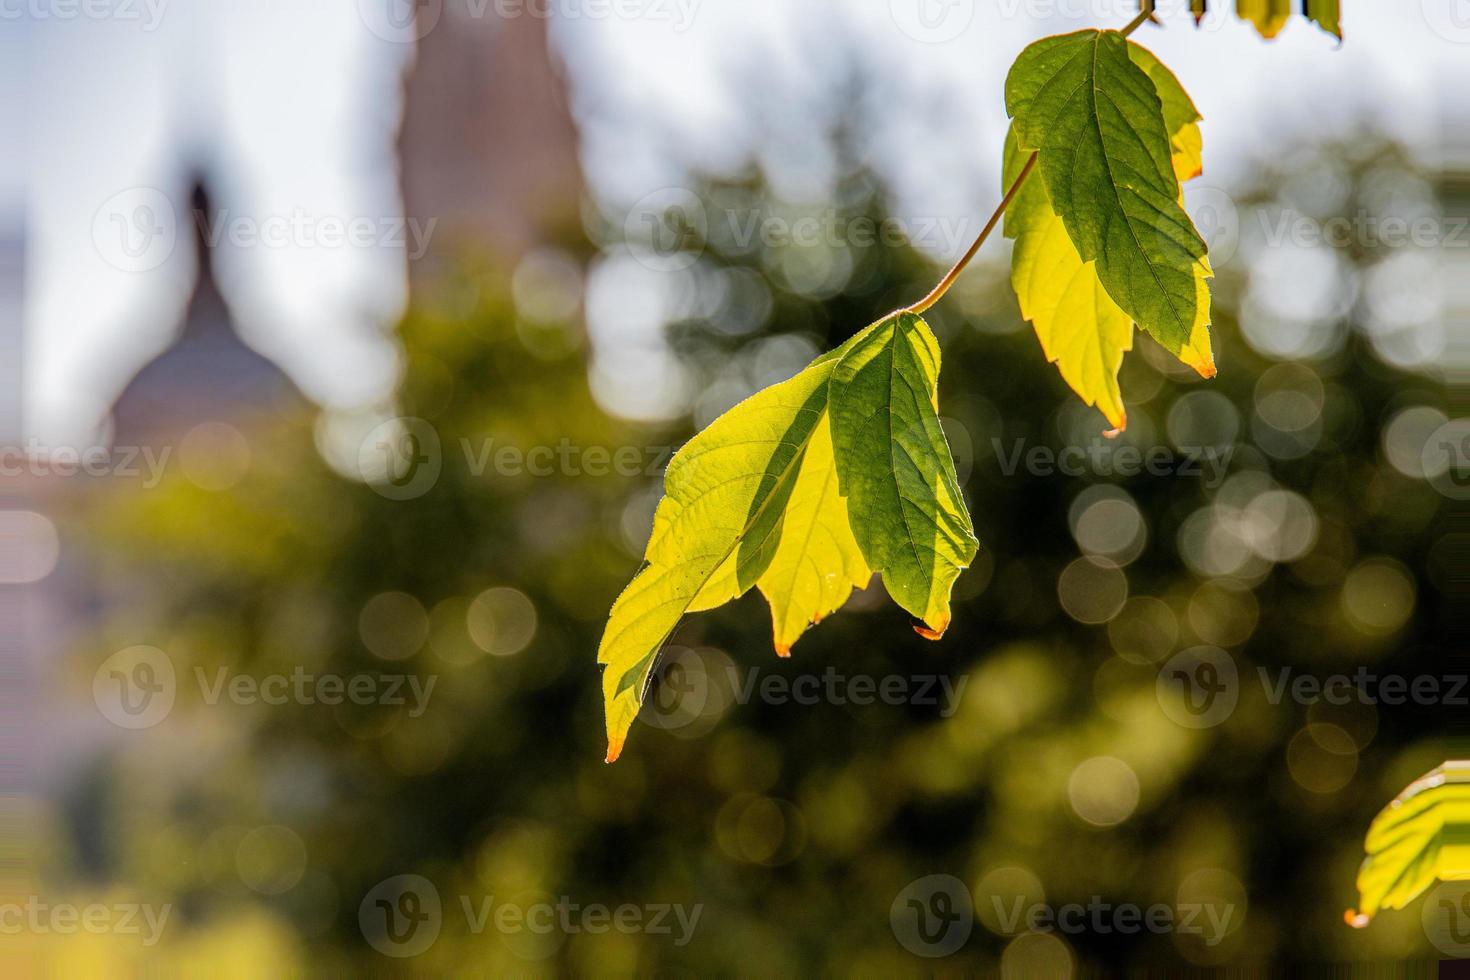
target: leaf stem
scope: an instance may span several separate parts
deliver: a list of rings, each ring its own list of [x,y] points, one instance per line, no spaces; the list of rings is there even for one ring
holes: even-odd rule
[[[973,244],[929,294],[917,302],[898,311],[921,315],[939,302],[948,292],[974,258],[999,223],[1006,210],[1037,163],[1038,155],[1034,150]],[[1142,0],[1140,14],[1119,32],[1125,39],[1153,17],[1156,0]]]
[[[975,241],[966,253],[932,291],[920,301],[908,307],[903,311],[921,315],[942,299],[975,256],[993,231],[1037,162],[1038,154],[1033,152]]]

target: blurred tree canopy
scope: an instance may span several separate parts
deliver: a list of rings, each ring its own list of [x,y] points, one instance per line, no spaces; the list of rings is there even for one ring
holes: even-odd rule
[[[113,650],[144,643],[165,650],[178,671],[178,704],[159,726],[117,736],[56,825],[47,878],[77,891],[115,884],[177,908],[162,954],[189,963],[189,942],[209,936],[240,965],[263,959],[315,969],[380,969],[392,964],[364,942],[358,906],[380,881],[408,873],[431,879],[446,906],[439,940],[406,967],[424,971],[797,973],[1035,971],[1050,963],[1122,967],[1392,960],[1429,955],[1416,911],[1386,915],[1362,933],[1342,926],[1368,820],[1406,782],[1444,759],[1447,709],[1273,702],[1258,674],[1441,674],[1447,649],[1446,497],[1398,463],[1403,412],[1447,410],[1445,390],[1427,375],[1390,365],[1366,324],[1373,271],[1398,253],[1355,241],[1308,258],[1330,270],[1329,306],[1300,309],[1306,279],[1279,280],[1295,246],[1260,241],[1260,214],[1353,215],[1399,208],[1405,187],[1440,192],[1401,150],[1366,136],[1264,162],[1256,186],[1236,196],[1240,254],[1216,264],[1218,380],[1202,383],[1139,335],[1122,377],[1131,426],[1117,442],[1102,441],[1103,420],[1072,398],[1016,310],[1002,262],[979,265],[930,317],[945,352],[940,404],[983,550],[957,588],[954,627],[938,645],[914,635],[904,614],[870,588],[778,662],[771,650],[769,613],[758,594],[681,624],[652,704],[621,763],[603,765],[596,645],[609,606],[638,564],[667,452],[716,413],[928,289],[936,269],[912,248],[848,234],[891,217],[884,188],[854,163],[819,217],[842,233],[814,245],[730,239],[724,215],[800,217],[802,207],[772,198],[762,178],[705,180],[696,192],[714,217],[692,265],[667,277],[684,306],[668,337],[695,382],[691,418],[677,426],[636,425],[607,415],[588,384],[585,333],[576,303],[536,302],[503,270],[469,263],[402,324],[408,362],[399,411],[433,426],[443,470],[427,493],[399,501],[335,472],[318,450],[336,437],[295,401],[266,405],[239,426],[251,449],[239,481],[211,481],[208,454],[152,490],[99,492],[71,517],[104,598],[95,632],[73,652],[79,686]],[[1181,933],[1006,935],[994,901],[1088,902],[1094,895],[1113,903],[1231,902],[1235,921],[1215,946]],[[474,933],[457,897],[704,906],[690,943],[650,934]],[[299,666],[316,675],[406,674],[436,682],[421,715],[409,705],[208,704],[194,676],[291,674]],[[894,940],[889,906],[910,881],[940,872],[958,876],[975,895],[976,930],[952,958],[926,963]],[[830,667],[850,678],[941,676],[961,688],[957,704],[779,703],[735,696],[747,678],[820,676]],[[1213,728],[1179,724],[1158,691],[1161,667],[1200,646],[1219,651],[1238,671],[1238,705]],[[1127,450],[1171,460],[1168,475],[1116,475]],[[544,477],[496,450],[564,447]],[[596,466],[588,448],[634,449],[637,466]],[[548,253],[561,265],[598,261],[585,241]],[[1071,446],[1089,454],[1073,474],[1045,465]],[[1305,176],[1329,167],[1332,194]],[[1296,354],[1268,338],[1300,338]]]

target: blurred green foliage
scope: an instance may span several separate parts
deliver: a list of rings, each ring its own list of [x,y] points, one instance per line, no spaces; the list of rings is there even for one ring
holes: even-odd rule
[[[595,645],[610,604],[635,569],[657,496],[657,475],[513,474],[471,465],[484,446],[634,447],[650,463],[694,429],[627,424],[607,415],[590,392],[581,314],[539,321],[514,300],[503,272],[468,267],[420,299],[401,331],[409,357],[399,411],[430,422],[442,445],[442,475],[423,496],[398,501],[332,471],[317,449],[322,427],[301,404],[262,404],[256,417],[232,420],[250,444],[248,470],[224,489],[210,489],[208,453],[155,490],[99,492],[62,532],[87,542],[87,569],[103,597],[95,631],[71,653],[79,691],[110,652],[140,643],[166,650],[179,675],[178,703],[159,726],[118,735],[57,821],[43,871],[62,890],[112,882],[178,911],[161,954],[187,964],[188,944],[209,936],[235,967],[538,973],[870,973],[1038,971],[1048,963],[1122,967],[1395,960],[1431,954],[1415,911],[1386,915],[1362,933],[1342,926],[1368,820],[1406,782],[1444,759],[1441,710],[1271,702],[1255,671],[1435,673],[1443,669],[1445,498],[1385,456],[1385,431],[1405,408],[1445,408],[1445,392],[1425,375],[1384,365],[1352,300],[1310,324],[1334,337],[1301,361],[1263,356],[1240,327],[1282,247],[1251,243],[1256,214],[1287,206],[1292,177],[1327,159],[1342,192],[1319,199],[1342,215],[1381,203],[1381,183],[1428,184],[1399,150],[1367,140],[1286,156],[1237,201],[1241,254],[1216,266],[1218,380],[1204,384],[1141,336],[1123,371],[1130,430],[1104,447],[1102,419],[1072,398],[1016,312],[1001,260],[978,267],[930,318],[945,352],[940,402],[983,550],[957,587],[954,627],[938,645],[914,635],[906,615],[868,589],[778,663],[760,595],[685,621],[673,639],[679,670],[616,766],[604,766]],[[935,268],[906,246],[744,246],[711,233],[695,266],[669,280],[698,299],[668,332],[708,415],[929,288]],[[1088,902],[1095,895],[1114,903],[1218,901],[1238,906],[1231,931],[1215,946],[1182,934],[1000,935],[996,901]],[[436,677],[428,707],[207,704],[193,673],[290,674],[298,665],[315,674]],[[651,934],[473,931],[458,896],[501,901],[703,905],[691,942]],[[725,667],[791,679],[835,668],[849,678],[937,675],[966,684],[952,714],[930,704],[738,703]],[[895,939],[889,907],[909,882],[938,872],[958,876],[972,891],[979,921],[966,946],[947,960],[921,961]],[[408,873],[431,879],[445,906],[439,939],[415,960],[389,961],[365,943],[358,906],[379,882]],[[1202,475],[1006,472],[1016,446],[1062,449],[1230,449],[1224,482]],[[1226,651],[1239,670],[1239,706],[1216,728],[1190,728],[1170,720],[1157,689],[1162,664],[1201,644]],[[769,214],[782,206],[757,179],[700,186],[713,213]],[[839,226],[889,215],[881,187],[855,168],[833,196]],[[1349,297],[1385,254],[1353,244],[1330,255]]]

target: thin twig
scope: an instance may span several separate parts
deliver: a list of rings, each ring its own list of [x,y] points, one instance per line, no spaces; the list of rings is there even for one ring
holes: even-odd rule
[[[899,311],[922,315],[944,297],[971,262],[999,223],[1006,210],[1037,163],[1038,154],[1034,151],[973,244],[931,292],[918,302]],[[1154,12],[1155,0],[1144,0],[1140,14],[1118,33],[1126,38],[1151,19]]]

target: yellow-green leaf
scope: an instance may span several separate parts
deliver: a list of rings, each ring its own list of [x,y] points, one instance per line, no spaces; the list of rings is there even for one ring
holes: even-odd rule
[[[1016,241],[1012,259],[1012,281],[1023,317],[1032,322],[1047,360],[1057,365],[1064,380],[1088,405],[1096,407],[1116,430],[1126,429],[1126,414],[1117,378],[1125,352],[1132,347],[1133,319],[1110,298],[1097,275],[1095,263],[1083,261],[1052,205],[1042,182],[1031,179],[1023,185],[1006,212],[1005,234]],[[1005,164],[1005,184],[1010,187],[1031,155],[1019,148],[1013,132],[1008,135]]]
[[[1450,761],[1412,783],[1376,817],[1369,829],[1365,844],[1367,855],[1358,873],[1359,908],[1346,913],[1348,923],[1362,928],[1382,909],[1403,909],[1437,881],[1470,880],[1470,761]]]
[[[833,372],[829,398],[840,491],[847,500],[852,530],[868,565],[882,574],[886,589],[899,605],[923,622],[920,634],[937,639],[950,625],[950,592],[961,570],[968,567],[979,549],[936,410],[940,357],[937,341],[922,318],[906,311],[881,322],[843,357]]]
[[[1202,137],[1199,125],[1202,117],[1194,103],[1174,74],[1149,50],[1136,42],[1128,41],[1129,58],[1149,77],[1160,100],[1166,131],[1169,137],[1172,163],[1177,179],[1182,183],[1197,177],[1203,172],[1202,149]]]
[[[1209,317],[1207,247],[1183,209],[1163,103],[1151,77],[1133,61],[1127,40],[1117,32],[1084,31],[1038,41],[1021,54],[1007,78],[1006,98],[1022,150],[1037,150],[1039,170],[1053,205],[1084,262],[1093,262],[1108,294],[1133,320],[1177,356],[1192,346]]]
[[[1237,0],[1237,10],[1238,16],[1254,25],[1260,34],[1267,39],[1273,39],[1289,21],[1292,7],[1292,0]],[[1341,41],[1343,37],[1340,14],[1340,0],[1302,0],[1302,11],[1304,15]]]
[[[1012,280],[1023,316],[1033,323],[1047,359],[1057,365],[1064,380],[1087,404],[1096,407],[1117,431],[1126,428],[1126,413],[1117,378],[1124,355],[1132,346],[1133,319],[1110,297],[1097,274],[1096,262],[1084,262],[1052,205],[1043,181],[1029,180],[1023,184],[1006,212],[1005,234],[1016,242],[1012,263]],[[1201,173],[1200,114],[1173,74],[1147,50],[1130,42],[1129,57],[1149,78],[1159,95],[1175,174],[1181,182]],[[1197,321],[1189,342],[1174,353],[1206,377],[1215,374],[1208,331],[1209,299],[1207,290],[1200,299]],[[1021,148],[1013,128],[1007,139],[1003,182],[1008,188],[1016,180],[1030,155]],[[1208,265],[1198,265],[1194,272],[1202,284],[1208,273]]]
[[[1340,14],[1340,0],[1305,0],[1305,12],[1307,17],[1340,41],[1343,39]]]
[[[717,587],[727,599],[744,592],[765,572],[778,546],[782,519],[806,447],[825,411],[828,383],[835,361],[823,358],[790,380],[765,390],[740,403],[691,440],[671,462],[665,476],[665,497],[658,507],[646,556],[647,564],[614,604],[600,646],[610,761],[616,759],[643,700],[659,651],[681,617],[699,601],[701,609],[716,605],[709,590],[717,572],[727,572]]]
[[[1238,0],[1237,7],[1238,16],[1254,25],[1259,33],[1266,39],[1272,39],[1279,33],[1289,19],[1291,11],[1291,0]]]
[[[824,416],[811,437],[787,510],[780,544],[773,559],[757,584],[771,606],[775,649],[784,658],[809,626],[816,624],[846,603],[854,587],[864,588],[873,576],[851,531],[847,505],[840,493],[829,418]]]

